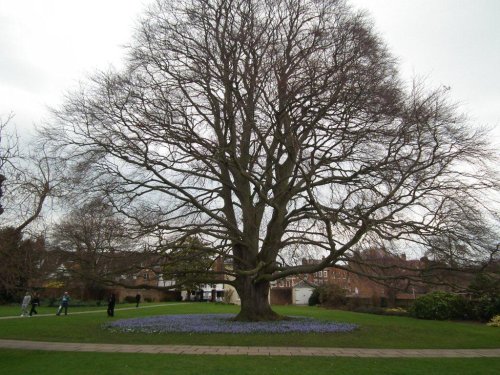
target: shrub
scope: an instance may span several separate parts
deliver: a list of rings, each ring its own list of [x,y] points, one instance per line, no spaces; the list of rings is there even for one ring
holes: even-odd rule
[[[127,303],[136,303],[136,299],[135,296],[125,296],[124,298],[124,302]]]
[[[497,315],[493,317],[489,323],[487,323],[488,326],[495,327],[500,327],[500,315]]]
[[[451,293],[441,292],[433,292],[418,298],[414,303],[410,310],[410,314],[416,318],[436,320],[461,319],[467,318],[467,313],[466,302],[463,297]]]
[[[493,274],[483,273],[478,273],[475,277],[469,286],[469,292],[476,298],[480,298],[486,296],[500,298],[500,285],[498,277]]]
[[[500,284],[498,275],[486,273],[486,272],[477,274],[469,286],[469,291],[472,295],[473,299],[470,304],[470,313],[473,319],[481,321],[487,321],[491,319],[496,315],[500,315]]]
[[[318,287],[314,289],[310,297],[309,296],[308,305],[310,306],[314,306],[319,304],[320,302],[320,291]]]
[[[163,302],[178,302],[182,301],[182,296],[180,292],[167,292],[169,293],[165,294],[161,300]],[[152,301],[154,301],[153,299]]]
[[[469,313],[472,319],[483,321],[487,321],[491,319],[496,315],[500,315],[500,297],[493,297],[485,295],[481,297],[470,301]]]
[[[344,307],[347,303],[348,299],[346,295],[347,291],[339,286],[333,284],[329,284],[316,287],[309,298],[308,302],[309,306],[313,306],[319,304],[328,307]]]
[[[332,284],[319,287],[319,300],[321,304],[330,307],[344,307],[347,303],[347,291],[339,286]]]
[[[357,311],[357,309],[369,306],[365,303],[364,303],[363,299],[358,297],[351,297],[349,298],[346,306],[347,310],[353,311]]]

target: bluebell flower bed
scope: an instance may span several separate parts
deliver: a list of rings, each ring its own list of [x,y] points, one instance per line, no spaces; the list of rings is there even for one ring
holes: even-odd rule
[[[354,330],[359,327],[355,324],[321,321],[306,317],[292,317],[288,320],[284,320],[268,322],[243,322],[231,320],[236,316],[232,314],[192,314],[188,315],[165,315],[142,318],[124,319],[105,324],[105,328],[121,332],[162,333],[293,333],[326,333],[349,332]]]

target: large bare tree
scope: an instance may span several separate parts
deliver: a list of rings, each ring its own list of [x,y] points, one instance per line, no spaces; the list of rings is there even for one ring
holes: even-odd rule
[[[240,320],[278,319],[268,303],[270,282],[289,275],[316,271],[347,258],[366,241],[408,241],[423,247],[437,237],[450,236],[464,243],[470,257],[490,256],[492,238],[470,239],[463,225],[453,225],[461,215],[484,219],[488,208],[481,205],[484,190],[494,188],[496,183],[483,163],[492,156],[481,132],[471,131],[441,90],[429,91],[417,84],[407,89],[398,79],[395,62],[365,16],[352,11],[342,0],[180,0],[158,1],[145,16],[130,51],[126,70],[99,74],[70,97],[57,114],[58,122],[44,132],[83,181],[92,181],[92,189],[102,190],[113,200],[115,207],[132,218],[143,235],[162,232],[165,249],[194,234],[202,239],[204,248],[232,260],[232,266],[225,270],[241,298]],[[313,248],[326,254],[321,263],[304,265],[291,262],[294,254]]]

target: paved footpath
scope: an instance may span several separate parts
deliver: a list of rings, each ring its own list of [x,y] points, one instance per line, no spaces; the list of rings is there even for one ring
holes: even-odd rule
[[[353,348],[339,348],[263,347],[223,346],[198,346],[176,345],[134,345],[112,344],[68,343],[12,340],[0,339],[0,348],[7,349],[83,352],[143,353],[162,354],[207,355],[237,355],[260,356],[318,356],[341,357],[384,357],[401,358],[405,357],[430,358],[434,357],[447,358],[500,357],[500,349],[375,349]]]

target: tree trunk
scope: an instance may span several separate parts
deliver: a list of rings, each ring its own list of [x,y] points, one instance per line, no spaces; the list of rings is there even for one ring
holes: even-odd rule
[[[241,280],[240,285],[237,286],[237,291],[241,301],[241,310],[234,320],[247,321],[265,321],[282,319],[282,317],[271,309],[269,301],[270,282],[265,282],[253,283],[250,278],[246,277]]]

